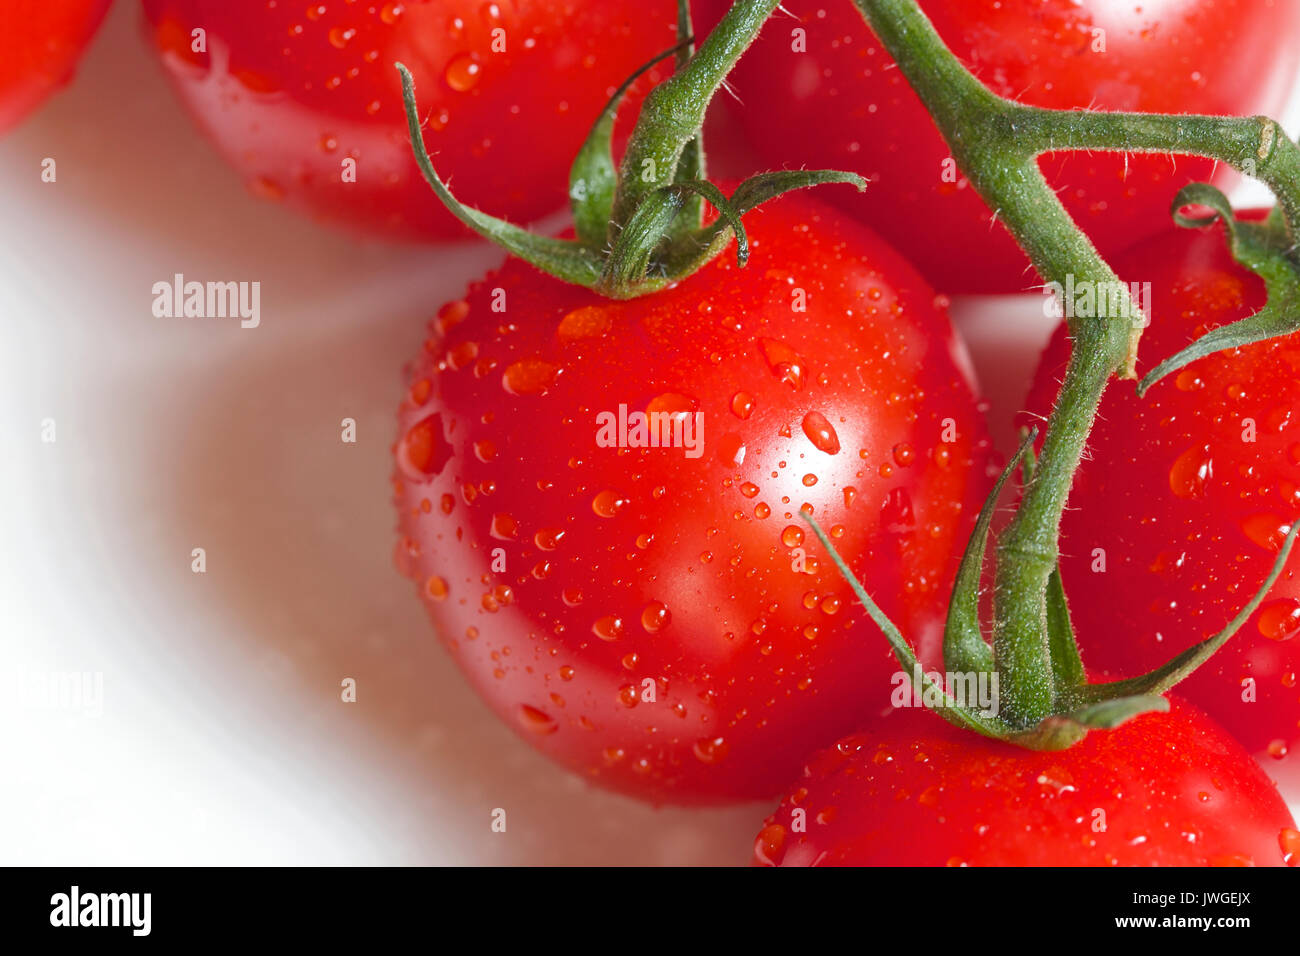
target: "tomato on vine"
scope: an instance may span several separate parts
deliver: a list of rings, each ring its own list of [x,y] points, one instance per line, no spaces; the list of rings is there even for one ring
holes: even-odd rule
[[[827,525],[850,563],[924,642],[935,645],[953,567],[983,487],[987,442],[962,351],[934,294],[904,261],[865,228],[816,203],[787,197],[749,219],[750,260],[743,269],[727,256],[655,295],[618,302],[539,274],[517,260],[472,286],[467,297],[443,306],[411,371],[400,417],[396,495],[402,536],[398,555],[456,661],[492,707],[539,749],[593,781],[658,802],[704,803],[772,796],[796,773],[804,756],[886,708],[895,664],[836,569],[811,557],[803,513]],[[688,425],[685,443],[648,448],[635,432],[640,414],[659,414]]]
[[[1097,673],[1119,678],[1143,671],[1223,627],[1265,575],[1300,508],[1300,399],[1296,392],[1300,337],[1294,334],[1203,357],[1165,376],[1140,397],[1133,382],[1114,383],[1103,398],[1090,444],[1091,456],[1076,475],[1062,529],[1062,571],[1086,664]],[[1294,799],[1300,790],[1300,582],[1294,559],[1240,632],[1178,690],[1233,732]],[[1264,303],[1264,281],[1233,260],[1221,225],[1194,232],[1175,228],[1134,248],[1114,263],[1123,282],[1150,283],[1150,323],[1141,337],[1140,369],[1143,373],[1208,331],[1256,313]],[[1045,351],[1026,407],[1039,414],[1048,411],[1070,347],[1062,329]]]
[[[915,264],[933,285],[945,292],[1016,292],[1039,284],[1027,258],[959,171],[925,107],[850,1],[794,0],[783,5],[793,16],[772,19],[729,81],[738,94],[741,123],[764,162],[781,166],[819,165],[859,171],[873,184],[863,196],[841,195],[836,202],[877,230]],[[921,7],[958,58],[993,92],[1032,105],[1054,108],[1246,115],[1273,114],[1284,104],[1300,55],[1291,39],[1300,28],[1300,3],[1251,0],[1169,0],[1157,4],[1107,0],[922,0]],[[1175,193],[1188,181],[1205,180],[1226,168],[1202,157],[1136,153],[1076,152],[1044,156],[1039,165],[1074,219],[1108,257],[1158,228]],[[705,23],[727,8],[728,0],[711,0],[701,6]]]

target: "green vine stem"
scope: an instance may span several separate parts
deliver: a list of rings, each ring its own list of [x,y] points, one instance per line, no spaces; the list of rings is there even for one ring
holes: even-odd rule
[[[1272,119],[1159,115],[1040,109],[1016,103],[991,93],[951,53],[914,0],[852,0],[931,113],[958,164],[982,198],[1020,244],[1043,279],[1064,284],[1068,275],[1115,291],[1122,315],[1140,316],[1125,287],[1071,219],[1038,168],[1037,157],[1044,152],[1064,150],[1151,151],[1200,155],[1220,160],[1268,184],[1282,204],[1288,237],[1300,217],[1300,152]],[[1057,539],[1064,506],[1105,386],[1113,374],[1133,378],[1141,323],[1072,316],[1068,320],[1073,345],[1066,375],[1047,425],[1039,461],[1014,517],[998,540],[994,603],[993,642],[1008,720],[1021,727],[1032,727],[1057,712],[1061,689],[1054,684],[1048,622],[1048,585],[1057,564]]]
[[[738,0],[697,50],[692,51],[694,40],[687,0],[677,0],[677,45],[643,66],[617,90],[596,121],[571,167],[569,192],[577,238],[572,240],[539,235],[459,202],[437,172],[425,147],[413,75],[398,62],[409,136],[417,165],[435,196],[466,226],[546,273],[612,298],[623,299],[649,294],[690,275],[721,253],[734,234],[739,265],[745,265],[748,247],[742,221],[744,213],[785,192],[831,183],[846,183],[865,190],[866,182],[856,174],[831,170],[788,170],[757,174],[744,181],[729,198],[706,179],[702,126],[708,103],[777,4],[777,0]],[[677,71],[647,95],[617,172],[612,159],[612,136],[617,109],[633,80],[667,56],[675,56]],[[701,217],[705,201],[719,212],[716,221],[705,225]]]

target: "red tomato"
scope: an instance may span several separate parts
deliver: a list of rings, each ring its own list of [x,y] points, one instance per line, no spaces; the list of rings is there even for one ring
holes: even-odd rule
[[[773,19],[730,79],[744,105],[742,122],[767,164],[848,169],[862,173],[874,184],[863,194],[840,193],[838,202],[876,229],[915,264],[937,288],[951,292],[1021,291],[1038,283],[1027,259],[963,178],[953,173],[946,145],[903,76],[848,1],[794,0],[783,5],[799,19]],[[1300,28],[1300,4],[1293,0],[1166,0],[1157,4],[1128,0],[921,0],[921,5],[951,48],[993,92],[1041,107],[1274,115],[1284,104],[1300,51],[1292,39]],[[1099,153],[1050,155],[1040,165],[1073,216],[1107,256],[1158,230],[1178,189],[1189,181],[1211,179],[1214,163],[1197,158]],[[727,1],[711,0],[699,19],[714,23]],[[806,30],[806,52],[794,52],[794,29]]]
[[[109,0],[9,0],[5,14],[5,28],[0,34],[0,133],[15,125],[54,91],[70,80],[77,62],[99,26],[109,5]]]
[[[1143,715],[1112,731],[1094,731],[1073,748],[1054,752],[1033,752],[956,729],[935,715],[917,709],[896,711],[877,730],[848,737],[809,760],[802,778],[766,823],[755,842],[754,861],[758,865],[1019,866],[1275,866],[1300,863],[1300,833],[1277,790],[1236,741],[1197,709],[1175,698],[1169,713]]]
[[[644,62],[675,44],[675,6],[669,2],[538,0],[445,0],[289,2],[258,0],[144,0],[150,30],[175,87],[204,130],[259,196],[286,200],[319,218],[402,237],[433,239],[467,234],[425,185],[413,160],[395,62],[405,62],[415,77],[421,112],[428,118],[424,140],[440,172],[464,203],[519,222],[534,219],[564,206],[570,164],[610,94]],[[194,31],[202,28],[206,48],[195,53]]]
[[[1112,383],[1102,403],[1090,445],[1090,457],[1076,477],[1062,531],[1062,574],[1086,666],[1102,675],[1131,676],[1149,670],[1199,640],[1218,632],[1252,596],[1269,573],[1282,537],[1300,509],[1300,396],[1296,389],[1300,336],[1292,336],[1201,359],[1155,384],[1140,400],[1131,381]],[[1288,797],[1300,796],[1300,562],[1293,558],[1259,610],[1228,643],[1178,690],[1233,732],[1279,781]],[[1205,331],[1255,312],[1264,302],[1263,282],[1229,258],[1221,226],[1196,232],[1171,228],[1169,233],[1138,246],[1114,264],[1123,282],[1150,282],[1152,324],[1144,331],[1139,354],[1140,375]],[[1062,329],[1046,351],[1027,405],[1041,414],[1050,408],[1069,348]]]
[[[451,654],[491,706],[538,748],[595,782],[658,802],[712,803],[773,795],[794,776],[806,754],[887,707],[893,663],[885,642],[831,564],[803,555],[811,536],[798,512],[812,512],[885,608],[927,647],[937,640],[954,564],[986,482],[986,432],[943,304],[906,263],[865,228],[805,199],[785,199],[751,215],[752,259],[742,270],[726,254],[692,277],[653,296],[618,303],[561,283],[514,260],[442,308],[409,375],[397,447],[398,563],[412,578]],[[598,435],[598,416],[621,408],[699,422],[704,443],[692,450],[685,430],[666,447],[635,447],[635,432]]]

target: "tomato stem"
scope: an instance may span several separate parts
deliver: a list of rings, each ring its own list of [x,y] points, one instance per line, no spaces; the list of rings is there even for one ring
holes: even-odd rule
[[[863,191],[867,183],[858,174],[829,170],[797,170],[760,173],[743,182],[729,198],[704,178],[705,162],[701,130],[707,106],[729,72],[777,4],[777,0],[739,0],[695,53],[687,1],[678,0],[677,45],[637,72],[675,53],[678,71],[648,94],[618,171],[610,154],[616,109],[632,80],[620,87],[596,121],[570,171],[570,196],[577,238],[570,240],[539,235],[460,203],[436,171],[424,143],[413,78],[403,64],[398,64],[411,145],[423,177],[440,201],[468,227],[550,275],[618,300],[653,293],[690,275],[721,253],[735,235],[739,265],[745,265],[748,250],[740,216],[758,205],[791,190],[831,183],[848,183]],[[720,213],[716,221],[705,226],[701,211],[706,200]]]
[[[1271,186],[1282,206],[1285,255],[1290,256],[1288,292],[1299,287],[1293,227],[1300,222],[1300,149],[1267,117],[1241,118],[1039,109],[997,96],[981,84],[950,51],[914,0],[853,0],[858,9],[927,107],[957,162],[977,192],[1022,247],[1041,276],[1051,284],[1086,281],[1114,293],[1115,314],[1127,319],[1067,316],[1073,345],[1064,380],[1046,427],[1040,458],[1025,482],[1021,504],[998,541],[992,643],[1008,721],[1021,729],[1037,726],[1067,705],[1074,689],[1062,685],[1060,641],[1074,642],[1056,574],[1061,515],[1104,391],[1112,375],[1136,378],[1136,350],[1145,320],[1125,286],[1069,216],[1038,168],[1037,157],[1046,151],[1077,150],[1151,151],[1202,155],[1225,162]],[[1262,336],[1287,327],[1280,308],[1249,328],[1244,321],[1236,334]]]

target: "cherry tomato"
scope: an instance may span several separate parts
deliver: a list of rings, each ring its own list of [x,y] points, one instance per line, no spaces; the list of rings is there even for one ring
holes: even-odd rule
[[[637,67],[675,44],[675,5],[624,0],[496,0],[369,0],[270,2],[263,0],[144,0],[149,29],[174,86],[203,129],[259,196],[291,203],[318,218],[405,238],[437,239],[468,234],[429,191],[413,161],[395,62],[404,62],[414,74],[421,113],[426,116],[425,143],[439,171],[465,203],[523,223],[564,206],[569,166],[608,97]],[[642,91],[672,68],[667,65],[643,79]]]
[[[767,164],[849,169],[860,172],[874,183],[864,194],[840,194],[839,203],[875,228],[911,260],[936,287],[949,292],[1012,292],[1035,286],[1038,280],[1026,257],[953,165],[947,148],[916,95],[850,2],[794,0],[783,5],[798,19],[773,19],[730,79],[742,104],[742,123]],[[1275,114],[1285,103],[1300,52],[1291,39],[1300,28],[1300,4],[1293,0],[1166,0],[1157,4],[1124,0],[921,0],[921,5],[951,49],[993,92],[1041,107],[1225,114]],[[1199,158],[1097,153],[1048,155],[1039,164],[1074,218],[1108,256],[1158,229],[1177,190],[1187,182],[1212,178],[1214,163]],[[716,21],[727,0],[710,0],[700,20]]]
[[[99,26],[108,8],[109,0],[11,0],[7,5],[5,27],[0,36],[0,134],[14,126],[53,92],[70,80],[77,62]]]
[[[1168,713],[1142,715],[1112,731],[1094,731],[1075,747],[1057,752],[1034,752],[971,734],[919,709],[898,710],[874,731],[852,735],[812,757],[798,781],[754,841],[754,862],[759,865],[1020,866],[1276,866],[1300,863],[1300,832],[1275,787],[1235,740],[1197,709],[1175,698]]]
[[[1076,477],[1062,529],[1062,574],[1086,666],[1102,675],[1131,676],[1151,669],[1193,644],[1220,631],[1265,581],[1288,526],[1300,511],[1300,397],[1295,388],[1300,361],[1300,336],[1291,336],[1203,358],[1158,382],[1140,399],[1131,380],[1112,383],[1102,402],[1090,444],[1090,456]],[[1227,644],[1178,690],[1234,733],[1294,799],[1300,793],[1300,566],[1294,557],[1259,609]],[[1191,232],[1170,226],[1170,232],[1140,245],[1114,263],[1122,282],[1150,283],[1150,323],[1140,342],[1139,375],[1206,331],[1255,312],[1265,301],[1262,281],[1230,259],[1221,227]],[[1027,407],[1041,413],[1049,409],[1068,354],[1068,340],[1061,329],[1046,350]]]
[[[395,452],[400,566],[412,578],[451,654],[490,705],[540,750],[597,783],[658,802],[713,803],[774,795],[794,776],[806,754],[887,707],[894,665],[884,641],[831,563],[816,559],[801,511],[814,515],[885,608],[926,648],[936,644],[955,561],[987,484],[985,427],[943,304],[902,259],[864,227],[808,200],[789,198],[763,208],[749,219],[753,255],[743,270],[726,254],[689,279],[655,295],[618,303],[553,280],[514,260],[441,309],[409,376]],[[646,448],[633,417],[647,412],[684,426]],[[602,435],[601,420],[628,418]]]

